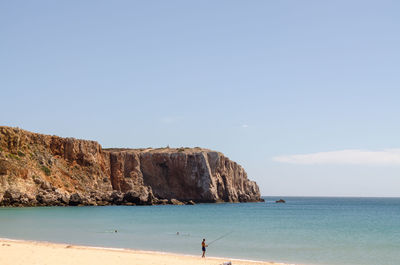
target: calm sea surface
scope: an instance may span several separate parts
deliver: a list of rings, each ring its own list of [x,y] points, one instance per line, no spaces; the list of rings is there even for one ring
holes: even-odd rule
[[[67,207],[9,208],[0,208],[0,237],[58,242],[95,246],[116,247],[173,252],[200,255],[202,237],[210,242],[222,236],[226,236],[212,243],[207,250],[208,256],[217,256],[303,264],[400,265],[400,198],[327,198],[305,197],[285,197],[287,204],[272,203],[278,197],[264,197],[267,203],[225,204],[200,204],[192,206],[153,206]]]

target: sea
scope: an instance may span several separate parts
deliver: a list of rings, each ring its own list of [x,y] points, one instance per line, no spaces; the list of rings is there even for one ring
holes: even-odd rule
[[[292,264],[326,265],[400,265],[400,198],[348,198],[326,197],[264,197],[265,202],[253,203],[227,203],[217,204],[136,206],[73,207],[0,208],[0,237],[5,238],[64,243],[103,247],[135,249],[195,255],[201,256],[201,242],[204,237],[208,245],[207,256],[280,262]],[[285,199],[287,203],[275,203],[275,199]]]

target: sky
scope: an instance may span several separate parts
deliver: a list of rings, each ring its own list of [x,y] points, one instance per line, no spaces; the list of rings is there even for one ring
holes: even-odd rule
[[[400,196],[400,1],[340,1],[287,1],[222,1],[133,1],[129,0],[109,1],[93,0],[71,1],[38,1],[0,1],[0,125],[13,126],[36,132],[98,141],[104,147],[203,147],[219,151],[243,166],[251,179],[259,184],[262,195],[281,196]]]

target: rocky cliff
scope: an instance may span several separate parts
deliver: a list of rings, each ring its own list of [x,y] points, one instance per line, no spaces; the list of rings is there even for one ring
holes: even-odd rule
[[[218,152],[200,148],[123,149],[103,149],[97,142],[39,134],[15,128],[0,126],[0,205],[7,206],[66,205],[99,205],[118,204],[131,205],[174,204],[204,202],[248,202],[261,200],[258,187],[256,183],[247,179],[247,175],[242,167]]]

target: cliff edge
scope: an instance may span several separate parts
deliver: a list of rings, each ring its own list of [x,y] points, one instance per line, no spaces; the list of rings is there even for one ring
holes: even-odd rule
[[[73,205],[133,205],[176,204],[202,202],[252,202],[261,200],[259,189],[255,182],[248,180],[246,172],[241,166],[225,157],[222,153],[200,148],[118,149],[104,149],[96,141],[81,140],[34,133],[17,128],[0,126],[0,205],[5,206]]]

